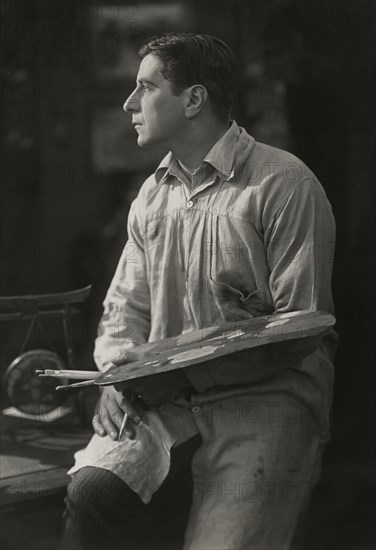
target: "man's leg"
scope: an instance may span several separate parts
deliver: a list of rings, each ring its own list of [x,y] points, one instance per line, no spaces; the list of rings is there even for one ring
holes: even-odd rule
[[[147,506],[139,498],[118,476],[104,469],[91,467],[83,468],[73,475],[65,498],[66,508],[64,515],[64,530],[61,550],[127,550],[180,548],[175,544],[182,544],[192,498],[192,483],[191,466],[192,456],[201,443],[200,437],[196,436],[190,440],[172,449],[170,473]],[[166,535],[163,543],[158,542]],[[176,539],[169,544],[172,538]]]
[[[159,546],[151,546],[149,550],[159,549],[162,550],[182,550],[184,542],[184,538],[191,508],[193,490],[192,467],[192,459],[194,454],[201,444],[201,435],[196,435],[186,442],[176,447],[172,447],[170,470],[168,476],[159,489],[153,496],[149,506],[154,523],[155,528],[156,538],[159,542]]]
[[[309,410],[297,401],[283,395],[249,395],[241,397],[225,399],[196,408],[196,418],[204,441],[192,461],[194,488],[193,503],[185,540],[185,550],[211,549],[222,550],[285,550],[289,548],[300,512],[309,497],[312,487],[317,479],[317,467],[323,447],[321,435]]]
[[[69,484],[65,503],[66,507],[63,518],[64,522],[64,530],[61,550],[91,550],[108,548],[112,549],[129,548],[137,548],[136,543],[139,538],[138,529],[144,524],[141,533],[150,533],[151,526],[146,507],[139,498],[137,494],[132,491],[113,473],[103,469],[94,467],[86,467],[73,474],[71,483]],[[127,547],[127,542],[133,544]]]

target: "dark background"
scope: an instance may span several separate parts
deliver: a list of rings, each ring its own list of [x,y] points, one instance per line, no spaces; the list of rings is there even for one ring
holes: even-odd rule
[[[306,530],[307,548],[373,549],[372,512],[374,501],[374,308],[374,172],[372,163],[375,141],[375,3],[364,1],[345,1],[151,2],[109,2],[1,0],[2,35],[2,198],[1,203],[2,235],[1,296],[71,290],[92,283],[93,293],[83,312],[83,324],[75,339],[82,368],[93,368],[91,354],[102,300],[125,242],[127,211],[142,181],[154,170],[164,153],[140,151],[136,146],[136,135],[121,107],[133,88],[138,66],[137,46],[143,38],[165,30],[203,32],[221,37],[234,49],[238,61],[239,83],[233,116],[255,139],[286,149],[300,157],[319,177],[332,205],[337,224],[337,241],[333,285],[340,345],[336,360],[336,377],[334,401],[334,434],[326,455],[322,478],[313,500]],[[19,353],[23,332],[3,322],[1,336],[1,371]]]

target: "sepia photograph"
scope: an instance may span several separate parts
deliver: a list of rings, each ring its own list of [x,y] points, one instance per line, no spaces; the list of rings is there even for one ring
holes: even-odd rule
[[[1,0],[1,114],[0,415],[0,541],[2,550],[375,550],[375,275],[376,1],[365,0]]]

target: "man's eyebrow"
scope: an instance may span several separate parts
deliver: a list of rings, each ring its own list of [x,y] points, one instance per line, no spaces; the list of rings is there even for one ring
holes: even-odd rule
[[[147,79],[142,78],[138,80],[137,79],[137,83],[144,84],[146,84],[156,87],[158,86],[153,82]]]

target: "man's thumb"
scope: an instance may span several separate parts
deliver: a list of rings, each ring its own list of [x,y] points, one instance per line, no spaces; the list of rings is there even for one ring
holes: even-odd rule
[[[122,350],[113,358],[112,359],[112,363],[116,365],[118,365],[131,362],[137,360],[137,357],[135,353],[130,350]]]

